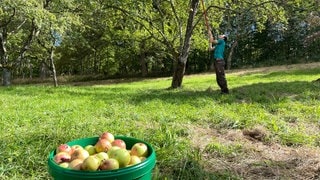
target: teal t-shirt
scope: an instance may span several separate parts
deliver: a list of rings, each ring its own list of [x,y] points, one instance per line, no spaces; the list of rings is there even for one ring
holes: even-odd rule
[[[225,41],[221,39],[219,39],[217,44],[216,45],[215,49],[214,50],[214,54],[213,52],[214,59],[223,59],[224,57]]]

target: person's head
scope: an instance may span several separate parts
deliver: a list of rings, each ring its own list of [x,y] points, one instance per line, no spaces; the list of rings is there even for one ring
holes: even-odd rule
[[[227,36],[223,34],[221,35],[219,35],[218,38],[221,39],[223,39],[226,43],[227,41]]]

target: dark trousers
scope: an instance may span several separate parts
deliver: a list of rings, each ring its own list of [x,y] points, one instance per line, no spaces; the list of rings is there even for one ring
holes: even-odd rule
[[[225,61],[220,59],[215,59],[214,64],[216,76],[217,85],[218,84],[220,88],[222,93],[229,93],[228,87],[227,85],[227,81],[225,75]]]

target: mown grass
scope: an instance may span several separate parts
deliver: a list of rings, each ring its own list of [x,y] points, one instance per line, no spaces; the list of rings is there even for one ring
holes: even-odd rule
[[[227,77],[231,91],[231,95],[220,95],[213,74],[207,74],[184,77],[183,89],[167,90],[171,82],[171,78],[164,78],[144,80],[114,84],[105,84],[85,86],[79,86],[63,85],[56,88],[45,85],[29,85],[5,87],[0,87],[0,179],[50,179],[47,169],[47,160],[49,152],[59,144],[80,138],[95,136],[104,131],[110,131],[117,135],[131,136],[142,139],[150,143],[155,148],[157,156],[157,165],[153,172],[154,179],[242,179],[228,170],[217,172],[212,172],[203,168],[203,161],[202,152],[191,144],[191,139],[195,136],[190,132],[190,127],[201,126],[219,130],[252,128],[258,125],[264,127],[269,133],[265,140],[289,146],[320,146],[320,136],[318,132],[320,126],[320,87],[318,83],[312,81],[319,78],[320,66],[311,69],[263,72],[255,72],[242,74],[236,73],[228,73]],[[213,140],[206,147],[206,152],[214,153],[218,156],[228,156],[241,151],[242,145],[233,146],[222,144]]]

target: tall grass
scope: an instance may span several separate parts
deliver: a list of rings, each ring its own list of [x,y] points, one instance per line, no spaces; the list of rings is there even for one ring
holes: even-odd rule
[[[320,136],[318,132],[320,124],[320,85],[312,81],[319,78],[320,67],[311,69],[245,73],[247,74],[231,73],[227,74],[231,95],[220,95],[213,74],[207,74],[184,77],[183,89],[167,90],[171,82],[171,78],[150,79],[116,84],[100,84],[84,86],[77,86],[65,85],[55,88],[51,86],[39,85],[31,85],[4,87],[0,87],[0,179],[50,179],[47,169],[47,163],[48,153],[58,145],[74,139],[95,136],[104,131],[110,131],[117,135],[125,135],[143,139],[151,144],[155,148],[157,156],[157,164],[153,174],[154,179],[234,179],[241,178],[229,171],[213,172],[204,169],[202,165],[204,160],[198,148],[191,145],[191,139],[195,136],[190,132],[190,127],[197,126],[221,130],[226,129],[242,129],[254,127],[258,125],[265,127],[270,134],[267,140],[285,145],[294,146],[304,145],[313,146],[319,146]],[[206,152],[216,153],[221,156],[227,156],[233,152],[241,151],[241,145],[235,147],[212,142],[206,147]]]

